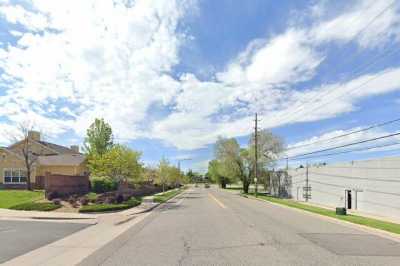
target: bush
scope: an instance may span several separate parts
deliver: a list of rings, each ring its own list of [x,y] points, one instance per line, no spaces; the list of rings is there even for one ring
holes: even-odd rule
[[[47,195],[47,199],[49,200],[52,200],[56,198],[59,198],[59,194],[55,191],[51,191],[53,192],[49,192]]]
[[[84,196],[79,199],[80,204],[84,206],[89,204],[89,199],[86,197]]]
[[[107,177],[93,177],[91,180],[91,188],[93,192],[98,193],[103,193],[117,190],[118,186],[118,182]]]
[[[141,204],[142,200],[141,198],[137,198],[133,197],[131,198],[124,203],[128,204],[130,207],[134,207],[137,206]]]
[[[120,204],[121,203],[124,201],[124,198],[122,194],[119,194],[116,198],[116,203]]]
[[[122,210],[130,208],[131,207],[127,204],[95,204],[91,205],[84,206],[78,211],[81,212],[102,212],[113,211]]]
[[[56,198],[52,200],[53,204],[57,205],[61,205],[61,199],[57,198]]]
[[[105,204],[107,203],[101,204],[96,204],[84,206],[78,211],[80,212],[86,213],[99,212],[103,212],[116,211],[128,209],[136,206],[140,205],[141,201],[141,199],[137,198],[132,198],[127,201],[123,203],[119,204]]]
[[[9,209],[19,210],[34,211],[51,211],[57,209],[61,207],[61,205],[57,205],[52,202],[47,203],[45,202],[32,202],[28,203],[25,203],[13,206]]]
[[[92,192],[91,192],[86,195],[89,201],[93,203],[96,202],[96,201],[98,197],[98,195],[96,193]]]

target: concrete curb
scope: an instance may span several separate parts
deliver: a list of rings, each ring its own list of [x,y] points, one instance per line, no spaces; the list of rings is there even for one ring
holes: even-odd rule
[[[250,195],[246,195],[238,194],[242,197],[254,200],[262,201],[262,202],[276,206],[288,209],[302,213],[308,215],[329,221],[338,224],[344,225],[344,226],[363,231],[367,233],[371,233],[400,243],[400,234],[393,233],[379,229],[363,225],[350,222],[319,214],[292,207],[277,203],[264,200]]]

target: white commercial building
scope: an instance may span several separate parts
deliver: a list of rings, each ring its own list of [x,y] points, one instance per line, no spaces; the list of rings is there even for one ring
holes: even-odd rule
[[[291,180],[291,184],[289,193],[294,200],[305,201],[307,196],[307,178],[310,198],[308,202],[334,207],[344,207],[366,213],[398,219],[400,219],[400,157],[385,158],[361,161],[354,161],[329,165],[313,166],[289,170],[289,177]]]

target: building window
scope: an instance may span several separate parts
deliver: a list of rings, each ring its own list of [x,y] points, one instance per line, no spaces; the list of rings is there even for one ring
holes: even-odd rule
[[[20,169],[4,169],[4,183],[7,184],[25,184],[27,180],[27,174],[26,170]]]

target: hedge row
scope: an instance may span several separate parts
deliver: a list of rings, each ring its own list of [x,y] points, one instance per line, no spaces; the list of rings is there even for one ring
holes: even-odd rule
[[[132,198],[120,204],[94,204],[83,206],[80,208],[79,212],[88,213],[94,212],[98,212],[117,211],[127,209],[137,206],[141,204],[141,199],[136,198]]]
[[[47,203],[48,202],[31,202],[27,203],[24,203],[20,204],[10,207],[10,209],[16,210],[35,211],[52,211],[61,207],[61,205],[57,205],[51,202]]]

